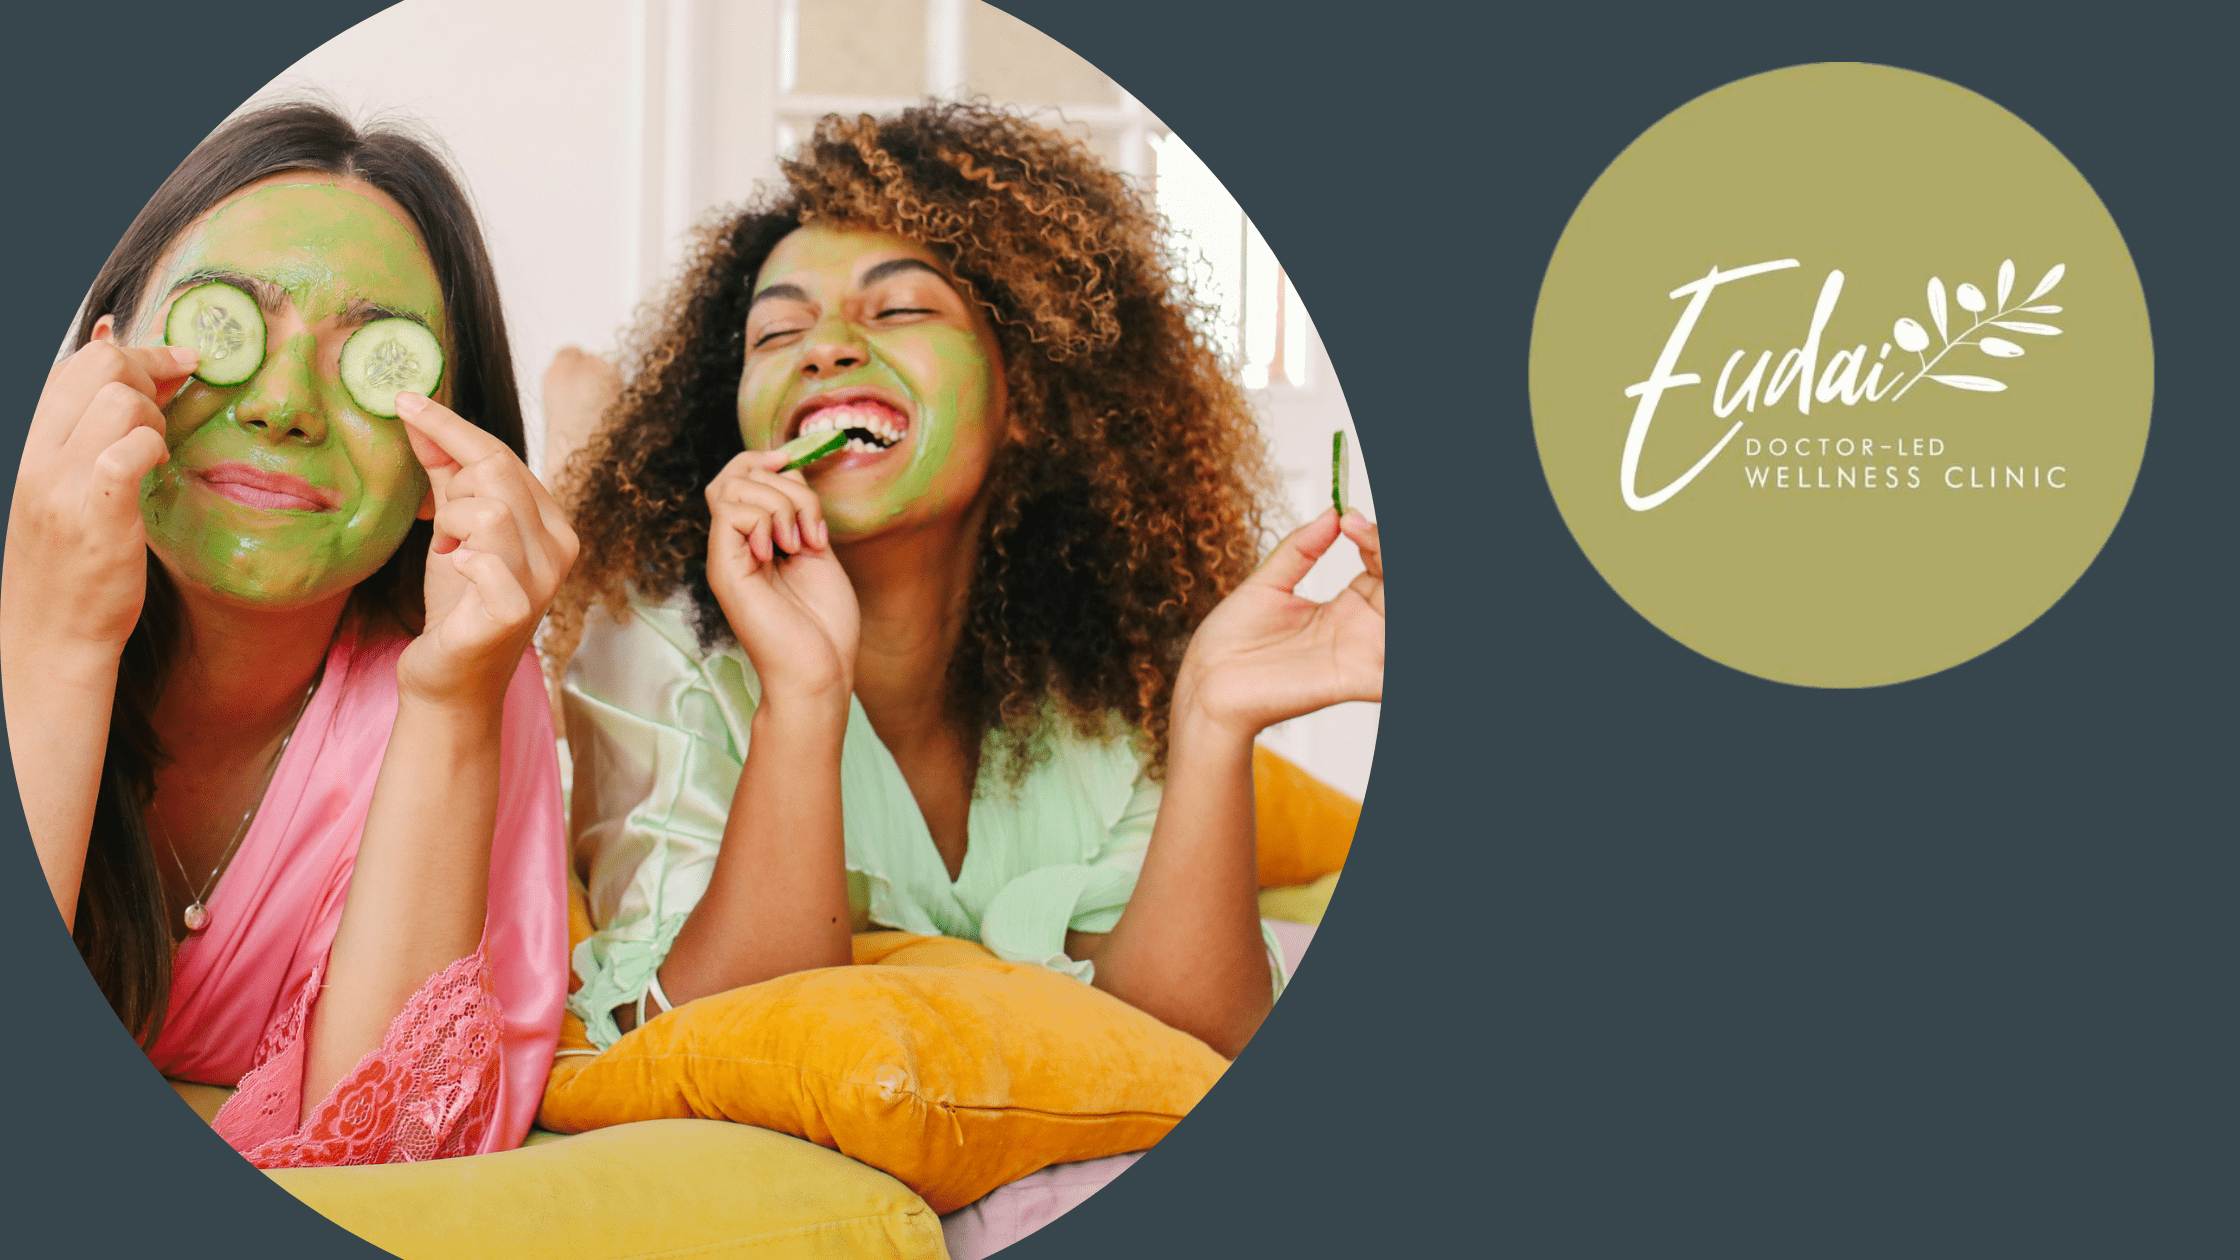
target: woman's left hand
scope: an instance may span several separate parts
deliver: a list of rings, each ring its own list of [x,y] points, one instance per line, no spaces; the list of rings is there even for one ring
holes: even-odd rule
[[[414,452],[431,477],[435,537],[426,566],[424,629],[399,660],[399,684],[401,693],[439,705],[499,705],[542,616],[577,555],[577,540],[565,517],[538,480],[503,442],[436,403],[406,393],[397,400]]]
[[[1249,738],[1269,725],[1341,702],[1381,700],[1384,659],[1384,589],[1378,528],[1357,512],[1327,511],[1284,539],[1266,562],[1215,609],[1192,638],[1177,681],[1174,716],[1177,728],[1196,718]],[[1366,569],[1332,600],[1319,604],[1295,595],[1294,589],[1342,532],[1357,544]]]

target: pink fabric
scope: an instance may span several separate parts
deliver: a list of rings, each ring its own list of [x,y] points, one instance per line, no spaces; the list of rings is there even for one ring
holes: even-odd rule
[[[1098,1192],[1141,1158],[1143,1151],[1097,1159],[1053,1165],[997,1189],[976,1202],[941,1218],[949,1260],[982,1260],[1042,1228]]]
[[[290,1163],[360,1162],[490,1152],[519,1146],[535,1115],[553,1054],[568,979],[565,852],[557,760],[548,704],[533,654],[525,654],[505,697],[497,818],[483,947],[431,979],[393,1022],[386,1040],[312,1110],[300,1134],[303,1036],[346,898],[359,839],[397,710],[396,664],[403,640],[361,642],[346,628],[238,852],[209,900],[210,926],[177,949],[165,1031],[148,1055],[165,1076],[243,1089],[220,1116],[221,1132],[243,1153]]]
[[[367,1054],[298,1127],[305,1052],[302,1034],[322,972],[314,972],[286,1021],[271,1032],[258,1050],[258,1061],[213,1120],[214,1129],[259,1168],[335,1166],[446,1158],[475,1153],[489,1129],[499,1098],[498,1047],[504,1025],[485,956],[478,950],[430,979],[392,1023],[382,1046]]]
[[[1308,947],[1315,934],[1316,929],[1313,925],[1263,918],[1263,922],[1275,937],[1284,954],[1284,962],[1287,974],[1295,974]]]

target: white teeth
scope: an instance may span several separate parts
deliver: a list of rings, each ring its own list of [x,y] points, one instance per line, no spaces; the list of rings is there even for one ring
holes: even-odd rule
[[[896,421],[885,407],[873,405],[842,404],[819,409],[804,420],[798,432],[803,435],[825,432],[837,429],[856,429],[872,434],[878,441],[866,444],[861,438],[851,440],[850,449],[884,450],[900,442],[906,433],[906,426]]]

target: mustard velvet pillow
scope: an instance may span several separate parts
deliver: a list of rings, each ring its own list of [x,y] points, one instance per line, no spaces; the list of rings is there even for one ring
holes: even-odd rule
[[[1205,1044],[1073,978],[1030,964],[1005,963],[974,942],[881,931],[856,937],[856,965],[803,972],[690,1002],[648,1022],[596,1057],[562,1054],[548,1084],[539,1124],[564,1134],[661,1118],[722,1119],[805,1138],[888,1173],[946,1214],[1045,1166],[1145,1149],[1157,1142],[1203,1097],[1228,1064]],[[580,1020],[565,1020],[561,1049],[586,1048]]]
[[[1360,804],[1267,748],[1255,744],[1253,758],[1259,886],[1264,889],[1308,885],[1344,867],[1361,811]]]

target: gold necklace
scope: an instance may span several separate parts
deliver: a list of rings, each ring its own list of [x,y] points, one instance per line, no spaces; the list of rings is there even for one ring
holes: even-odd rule
[[[218,861],[183,913],[184,925],[190,935],[205,930],[210,920],[207,898],[221,873],[225,869],[261,804],[278,765],[323,675],[323,668],[309,685],[295,715],[266,766],[255,794]],[[172,854],[182,877],[182,886],[191,886],[191,879],[166,828],[158,821],[166,847]]]

